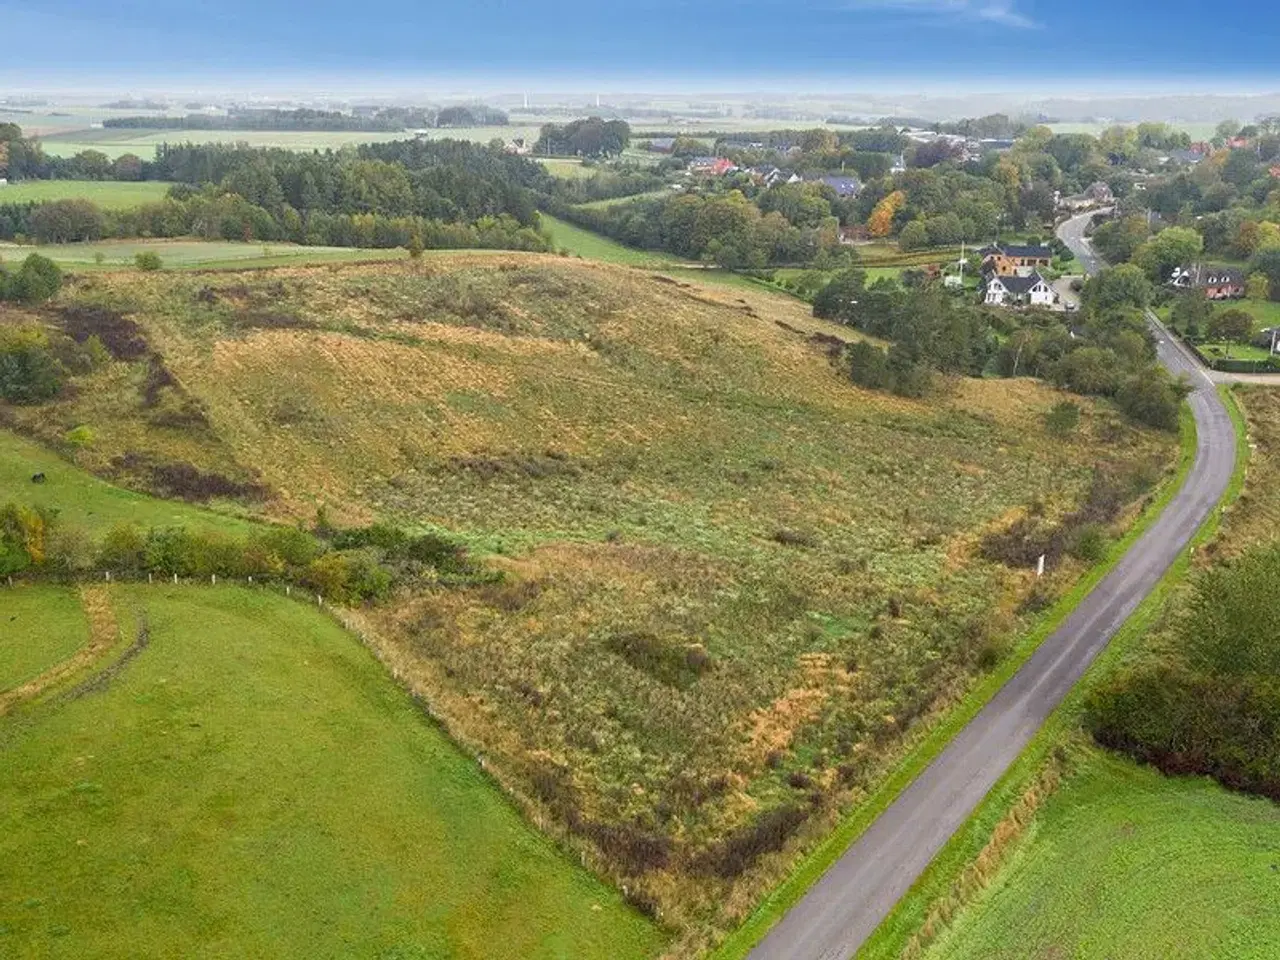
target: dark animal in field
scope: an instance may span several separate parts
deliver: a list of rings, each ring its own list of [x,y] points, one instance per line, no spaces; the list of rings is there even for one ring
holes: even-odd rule
[[[45,473],[41,472],[33,475],[30,482],[37,484],[41,484],[45,483],[47,479]]]

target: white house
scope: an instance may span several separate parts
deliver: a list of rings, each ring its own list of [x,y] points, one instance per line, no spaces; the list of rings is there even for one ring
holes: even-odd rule
[[[1000,276],[993,273],[987,278],[984,289],[984,303],[989,305],[1010,306],[1024,305],[1050,307],[1054,305],[1057,298],[1049,283],[1037,272],[1025,277],[1017,276]]]

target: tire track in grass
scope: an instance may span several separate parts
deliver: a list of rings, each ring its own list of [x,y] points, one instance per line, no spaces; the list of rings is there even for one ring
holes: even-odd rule
[[[88,625],[88,642],[68,658],[21,686],[0,693],[0,718],[18,706],[37,698],[98,660],[118,644],[120,637],[120,630],[111,605],[108,590],[103,586],[85,586],[80,587],[79,594]],[[129,657],[131,651],[127,651],[124,660]]]

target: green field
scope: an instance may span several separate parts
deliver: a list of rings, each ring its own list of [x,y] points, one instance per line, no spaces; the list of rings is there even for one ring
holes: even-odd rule
[[[153,159],[156,147],[164,143],[244,143],[257,147],[276,147],[300,151],[334,149],[366,143],[411,139],[415,135],[405,132],[372,133],[356,132],[193,130],[160,130],[105,128],[92,130],[76,129],[44,137],[41,141],[46,153],[67,158],[85,150],[96,150],[114,158],[131,153],[146,159]],[[506,140],[523,137],[532,141],[538,137],[538,126],[518,126],[431,129],[422,135],[431,139],[454,139],[487,142],[495,138]]]
[[[88,641],[87,623],[75,590],[63,587],[34,586],[6,589],[0,597],[0,693],[20,686],[66,658]],[[0,932],[0,948],[4,942]]]
[[[696,283],[708,284],[758,292],[767,287],[739,273],[719,268],[705,268],[695,263],[661,251],[649,251],[632,248],[606,237],[543,213],[541,217],[543,230],[549,235],[556,249],[581,258],[619,265],[659,270],[666,274]]]
[[[282,243],[255,243],[173,239],[169,240],[110,240],[98,242],[43,245],[21,245],[0,243],[0,258],[14,263],[34,251],[56,261],[65,267],[76,270],[132,268],[139,252],[154,252],[159,255],[165,268],[199,269],[276,267],[391,260],[408,256],[404,249],[372,249],[298,245]]]
[[[163,199],[170,185],[164,182],[154,181],[135,182],[46,180],[42,181],[24,181],[0,187],[0,204],[35,202],[69,199],[83,199],[91,201],[103,209],[115,210],[132,208],[147,203]]]
[[[534,158],[540,163],[554,176],[566,179],[579,179],[591,177],[597,171],[592,167],[585,166],[581,160],[554,158]]]
[[[931,960],[1020,960],[1027,957],[1144,960],[1241,960],[1275,958],[1280,937],[1280,853],[1280,805],[1232,793],[1204,779],[1167,779],[1156,772],[1103,752],[1091,752],[1081,768],[1043,806],[1028,838],[998,880],[925,955]]]
[[[1212,360],[1218,358],[1238,360],[1253,360],[1264,361],[1270,358],[1270,350],[1249,344],[1245,344],[1222,341],[1218,342],[1209,341],[1197,344],[1198,349],[1207,357]]]
[[[151,643],[102,691],[68,701],[36,704],[0,722],[0,952],[7,956],[78,957],[242,956],[491,957],[496,944],[517,957],[647,957],[661,949],[661,935],[601,883],[574,866],[528,827],[474,763],[450,744],[356,641],[321,613],[271,594],[242,588],[114,587],[111,600],[129,636],[145,616]]]
[[[583,203],[579,206],[586,209],[604,209],[629,203],[640,200],[644,200],[664,198],[672,195],[673,191],[668,188],[660,189],[622,197],[610,198]]]
[[[629,247],[603,236],[543,213],[541,217],[543,230],[548,234],[557,249],[563,249],[577,256],[621,265],[655,268],[688,265],[689,261],[662,252],[641,250]]]
[[[248,530],[248,522],[237,517],[172,501],[160,500],[114,486],[78,469],[44,448],[7,430],[0,429],[0,503],[12,501],[56,510],[61,520],[100,534],[116,524],[125,523],[160,527],[181,525],[236,534]],[[30,478],[38,473],[46,474],[46,482],[33,484]]]

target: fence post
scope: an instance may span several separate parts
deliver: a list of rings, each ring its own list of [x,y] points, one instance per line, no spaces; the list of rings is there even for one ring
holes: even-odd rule
[[[177,586],[178,580],[178,576],[175,572],[173,575],[173,584]]]
[[[110,583],[111,579],[111,574],[109,570],[108,571],[104,571],[105,581]]]
[[[211,585],[217,586],[216,585],[216,574],[211,574]]]
[[[153,574],[150,572],[148,572],[148,582],[150,585],[153,581]]]

